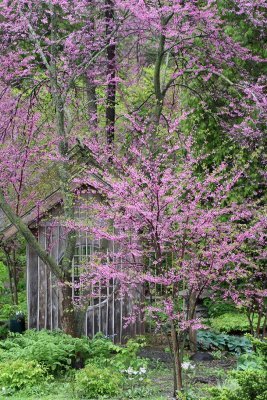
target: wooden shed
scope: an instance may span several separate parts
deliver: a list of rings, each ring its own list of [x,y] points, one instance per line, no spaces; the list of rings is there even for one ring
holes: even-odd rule
[[[125,319],[131,315],[133,308],[132,296],[121,298],[116,288],[116,282],[112,281],[104,288],[96,284],[90,290],[99,294],[91,297],[90,302],[84,311],[80,311],[80,333],[92,337],[99,332],[114,339],[115,342],[121,342],[130,337],[144,333],[144,324],[140,318],[125,327]],[[28,328],[55,330],[61,328],[62,302],[61,288],[56,279],[49,269],[31,248],[27,245],[27,291],[28,313]],[[59,222],[62,209],[60,190],[56,190],[42,201],[42,209],[34,207],[22,217],[42,245],[55,259],[59,263],[64,252],[65,241],[64,236],[64,229]],[[107,240],[96,240],[84,232],[79,232],[77,241],[75,254],[72,263],[72,294],[74,302],[79,295],[75,286],[75,281],[79,279],[80,267],[99,249],[107,253],[114,252],[115,243]],[[5,240],[16,234],[16,228],[10,224],[1,233]],[[83,221],[86,216],[81,203],[76,206],[76,219]],[[92,195],[89,191],[84,198]]]

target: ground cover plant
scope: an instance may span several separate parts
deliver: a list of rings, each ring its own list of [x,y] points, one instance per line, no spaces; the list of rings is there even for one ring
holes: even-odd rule
[[[100,334],[91,340],[87,338],[74,338],[61,332],[39,331],[28,331],[22,334],[10,334],[8,338],[0,342],[0,380],[2,387],[1,396],[13,396],[15,392],[24,389],[25,393],[33,393],[46,387],[46,392],[51,382],[61,380],[63,384],[71,380],[73,396],[80,398],[98,398],[102,396],[117,396],[123,389],[134,393],[136,386],[140,392],[146,387],[148,362],[145,358],[140,358],[137,353],[144,345],[144,338],[137,341],[129,340],[124,347],[116,345],[109,339]]]
[[[75,339],[60,332],[53,332],[45,331],[37,332],[28,330],[23,335],[15,334],[11,334],[8,339],[0,343],[0,358],[2,362],[7,362],[7,360],[13,360],[22,359],[30,361],[35,361],[45,366],[50,373],[55,374],[68,369],[75,363],[78,357],[84,359],[88,358],[90,350],[88,340],[84,339]]]
[[[246,337],[230,335],[227,334],[217,333],[213,331],[205,330],[199,330],[197,333],[198,345],[200,349],[209,350],[217,350],[215,349],[223,350],[231,352],[238,354],[252,351],[252,345],[250,341]]]
[[[99,334],[92,340],[86,338],[78,339],[72,338],[62,332],[34,331],[29,331],[22,335],[12,335],[6,340],[0,342],[1,346],[0,357],[1,398],[22,399],[54,399],[58,400],[105,399],[120,400],[127,399],[167,400],[172,399],[172,388],[173,370],[170,353],[167,359],[164,355],[164,347],[160,346],[156,348],[152,345],[147,347],[144,338],[139,338],[135,341],[131,340],[124,346],[115,345],[111,340]],[[183,393],[179,395],[178,399],[187,400],[234,400],[242,398],[249,400],[255,399],[260,400],[265,400],[266,382],[266,343],[249,336],[245,339],[255,346],[253,352],[251,346],[242,354],[225,350],[212,352],[213,360],[207,361],[191,361],[191,352],[186,351],[182,368],[185,385]],[[38,352],[33,351],[35,343],[41,347],[44,343],[44,338],[54,355],[48,357],[45,350],[41,361]],[[80,363],[83,358],[83,365],[73,363],[75,351],[78,355]],[[62,356],[62,348],[69,352],[70,359]],[[31,353],[27,359],[27,352]],[[137,355],[141,352],[142,356]]]
[[[28,388],[37,385],[47,379],[48,377],[46,369],[35,361],[26,361],[23,359],[16,359],[18,360],[7,362],[0,362],[0,381],[2,386],[1,390],[1,394],[7,396],[11,395],[16,391],[20,390],[26,387]]]

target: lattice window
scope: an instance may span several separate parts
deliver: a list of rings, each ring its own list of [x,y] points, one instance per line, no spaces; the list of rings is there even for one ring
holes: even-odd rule
[[[72,277],[73,293],[73,297],[74,301],[78,301],[80,297],[81,292],[84,289],[80,285],[80,275],[84,272],[86,267],[90,261],[92,256],[97,252],[101,250],[101,244],[100,240],[91,239],[85,234],[82,238],[82,236],[79,237],[78,242],[79,244],[76,246],[75,253],[72,264]]]

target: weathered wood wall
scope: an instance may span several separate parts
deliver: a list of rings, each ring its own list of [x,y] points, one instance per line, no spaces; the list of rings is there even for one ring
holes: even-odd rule
[[[82,333],[92,338],[98,331],[110,337],[116,342],[122,342],[127,338],[144,333],[144,324],[141,320],[141,317],[135,322],[125,326],[125,318],[130,317],[133,307],[132,296],[122,299],[116,290],[116,286],[114,280],[105,287],[99,289],[99,296],[95,296],[90,300],[90,304],[83,318],[82,325]],[[60,318],[62,312],[61,307],[61,290],[55,278],[49,269],[28,246],[27,255],[27,286],[28,308],[28,324],[29,328],[43,329],[61,329]],[[59,261],[63,254],[64,250],[64,236],[63,229],[59,226],[51,225],[51,222],[41,222],[37,228],[38,238],[43,247],[47,250]],[[94,251],[95,246],[102,247],[101,243],[90,240],[86,234],[82,234],[78,236],[77,249],[77,253],[74,258],[73,263],[73,284],[79,273],[79,268],[83,262],[90,258]],[[114,249],[114,244],[106,241],[105,245],[107,252]],[[73,299],[76,295],[75,290],[73,287]]]
[[[48,267],[43,263],[32,249],[28,245],[27,252],[27,290],[28,312],[28,326],[30,329],[34,328],[38,330],[41,329],[56,329],[60,328],[60,319],[61,309],[60,305],[61,301],[61,292],[56,280]],[[58,260],[60,237],[60,227],[54,227],[50,230],[52,239],[57,245],[53,247],[50,251],[53,256]],[[44,248],[48,249],[47,237],[46,232],[47,228],[43,226],[39,226],[37,230],[38,237]]]

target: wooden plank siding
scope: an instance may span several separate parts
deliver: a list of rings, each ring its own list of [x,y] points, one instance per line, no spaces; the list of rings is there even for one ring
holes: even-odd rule
[[[37,314],[38,316],[38,294],[39,290],[38,285],[39,280],[38,273],[38,258],[35,252],[27,245],[27,288],[28,310],[28,325],[29,329],[35,328],[39,325]]]
[[[144,325],[140,320],[125,326],[125,318],[129,317],[132,311],[133,302],[130,296],[128,298],[120,299],[115,281],[113,280],[105,287],[99,287],[98,296],[91,298],[89,307],[84,315],[84,321],[82,324],[82,334],[92,337],[97,333],[101,332],[105,335],[110,337],[116,342],[124,342],[127,338],[144,333]],[[55,278],[49,269],[36,255],[29,247],[27,253],[28,264],[27,265],[27,288],[29,316],[29,328],[44,329],[60,329],[61,302],[62,298],[60,287],[58,286]],[[39,242],[59,261],[64,251],[64,233],[62,227],[53,225],[48,222],[40,224],[38,231]],[[87,234],[83,234],[78,237],[77,247],[79,256],[75,256],[89,259],[93,253],[95,243],[89,240]],[[114,244],[106,241],[103,244],[106,249],[107,253],[114,250]],[[73,264],[73,282],[75,277],[75,257]]]

